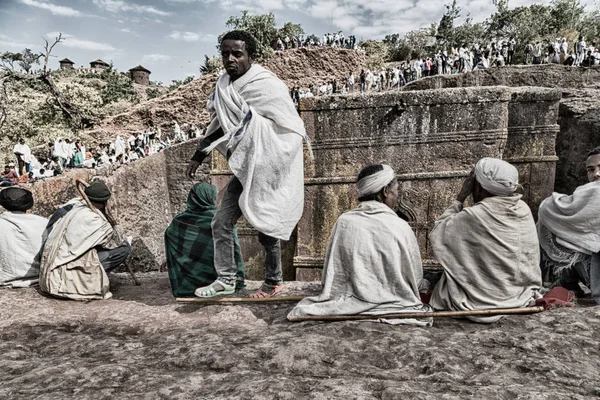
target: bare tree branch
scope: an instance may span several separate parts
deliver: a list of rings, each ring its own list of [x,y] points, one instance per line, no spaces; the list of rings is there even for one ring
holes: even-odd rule
[[[64,40],[63,36],[62,38],[62,33],[59,33],[52,45],[50,45],[47,39],[43,37],[42,37],[45,42],[45,46],[44,47],[45,53],[41,56],[45,58],[44,59],[43,72],[41,73],[45,75],[48,73],[47,68],[51,53],[56,44],[57,44]]]

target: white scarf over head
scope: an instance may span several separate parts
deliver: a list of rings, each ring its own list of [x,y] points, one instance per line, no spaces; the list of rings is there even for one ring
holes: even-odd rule
[[[372,194],[377,193],[392,182],[395,178],[395,174],[392,168],[388,165],[382,163],[383,170],[379,171],[376,173],[365,177],[358,181],[356,185],[358,190],[359,197],[363,197]]]
[[[516,168],[507,162],[499,159],[486,157],[478,161],[475,167],[475,176],[478,183],[488,192],[494,195],[501,196],[510,196],[515,192],[518,187],[518,172]]]

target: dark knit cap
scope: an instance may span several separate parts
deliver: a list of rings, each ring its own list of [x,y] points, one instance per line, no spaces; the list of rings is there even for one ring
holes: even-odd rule
[[[33,196],[31,192],[22,188],[14,187],[10,187],[0,191],[0,205],[9,211],[18,212],[24,212],[32,208],[34,204]]]
[[[97,180],[91,183],[85,190],[85,193],[89,199],[91,201],[99,203],[105,202],[109,200],[111,196],[111,192],[103,181]]]

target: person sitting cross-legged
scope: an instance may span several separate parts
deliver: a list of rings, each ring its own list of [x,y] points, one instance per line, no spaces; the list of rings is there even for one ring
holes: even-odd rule
[[[46,227],[47,219],[27,212],[33,207],[34,203],[33,195],[30,191],[16,187],[10,187],[0,191],[0,204],[6,211],[0,215],[0,287],[26,287],[38,282],[39,276],[39,259],[38,254],[42,244],[42,236]]]
[[[107,203],[112,194],[104,182],[96,179],[84,191],[95,211],[83,199],[77,198],[55,212],[50,219],[45,233],[46,239],[43,246],[40,270],[40,287],[42,291],[54,296],[78,300],[105,299],[112,297],[109,287],[108,273],[123,263],[131,251],[131,247],[122,230],[108,211]]]
[[[521,199],[521,195],[514,193],[518,187],[518,172],[516,168],[503,160],[492,158],[482,158],[477,164],[463,185],[454,202],[437,220],[429,236],[436,260],[441,264],[444,270],[440,280],[433,289],[430,304],[436,310],[456,310],[461,311],[485,309],[523,307],[535,302],[539,298],[542,281],[539,266],[539,247],[535,224],[530,208]],[[490,323],[500,320],[501,316],[478,317],[466,317],[475,322]],[[473,196],[474,205],[463,209],[463,204],[469,195]]]
[[[586,160],[586,167],[589,183],[578,187],[572,195],[554,193],[542,202],[539,209],[538,230],[542,258],[541,262],[542,272],[550,281],[575,292],[579,296],[584,294],[578,282],[585,284],[591,291],[592,297],[596,303],[600,305],[600,146],[590,152]]]
[[[431,319],[426,317],[426,311],[430,311],[428,306],[422,304],[419,293],[419,288],[423,274],[419,247],[415,236],[409,225],[394,212],[398,197],[398,184],[393,169],[387,165],[378,164],[365,167],[359,174],[357,183],[360,205],[356,208],[341,215],[336,222],[331,233],[325,259],[321,294],[316,297],[305,298],[289,313],[288,318],[296,316],[348,315],[357,314],[373,315],[374,320],[381,314],[424,311],[424,319],[383,319],[379,321],[394,324],[431,325]]]

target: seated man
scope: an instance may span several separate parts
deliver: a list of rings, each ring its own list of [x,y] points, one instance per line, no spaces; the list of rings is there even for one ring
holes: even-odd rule
[[[217,208],[216,204],[217,194],[215,186],[207,183],[200,183],[193,186],[188,196],[186,210],[174,218],[165,232],[165,250],[168,269],[173,295],[179,297],[193,296],[197,288],[206,286],[218,279],[214,263],[214,247],[211,224]],[[244,288],[245,268],[238,240],[237,229],[234,228],[233,237],[234,241],[234,258],[237,268],[236,290]]]
[[[322,293],[316,297],[304,298],[287,316],[367,314],[373,315],[375,320],[379,314],[423,311],[429,311],[429,307],[421,303],[419,292],[419,286],[422,279],[422,267],[420,253],[416,238],[408,224],[393,211],[398,198],[398,184],[391,166],[379,164],[367,166],[359,173],[357,185],[360,204],[357,208],[340,216],[332,230],[325,259],[322,284]],[[407,324],[430,325],[431,319],[394,319],[381,321],[394,324],[403,323]]]
[[[15,187],[10,187],[0,191],[0,206],[8,210],[0,215],[0,287],[6,286],[11,287],[26,287],[37,282],[39,277],[39,259],[38,254],[42,245],[42,236],[48,219],[32,214],[25,213],[32,208],[34,203],[32,193],[24,189]]]
[[[6,165],[3,173],[1,177],[0,175],[0,186],[10,186],[14,185],[18,183],[18,175],[10,165]]]
[[[438,218],[429,237],[437,261],[441,263],[444,271],[440,280],[434,288],[430,303],[436,310],[476,310],[481,309],[525,307],[541,296],[539,292],[542,283],[539,267],[539,247],[534,220],[530,209],[515,192],[518,187],[518,172],[516,168],[503,160],[483,157],[476,165],[473,172],[465,181],[453,204]],[[491,323],[499,320],[501,316],[485,317],[468,317],[472,322]],[[463,210],[463,203],[471,193],[475,204]]]
[[[111,192],[103,182],[98,180],[91,183],[85,190],[86,195],[96,210],[92,210],[83,199],[75,199],[55,212],[52,216],[45,233],[46,238],[43,248],[40,270],[40,287],[43,292],[56,296],[77,300],[106,299],[111,297],[107,273],[121,264],[130,253],[131,247],[124,237],[122,231],[108,211],[106,205],[111,196]]]
[[[542,258],[541,263],[543,275],[550,281],[557,280],[560,285],[581,295],[580,282],[584,283],[589,288],[596,303],[600,304],[600,150],[600,146],[590,152],[586,161],[586,166],[589,183],[578,187],[571,196],[556,193],[542,202],[539,209],[538,231]]]

